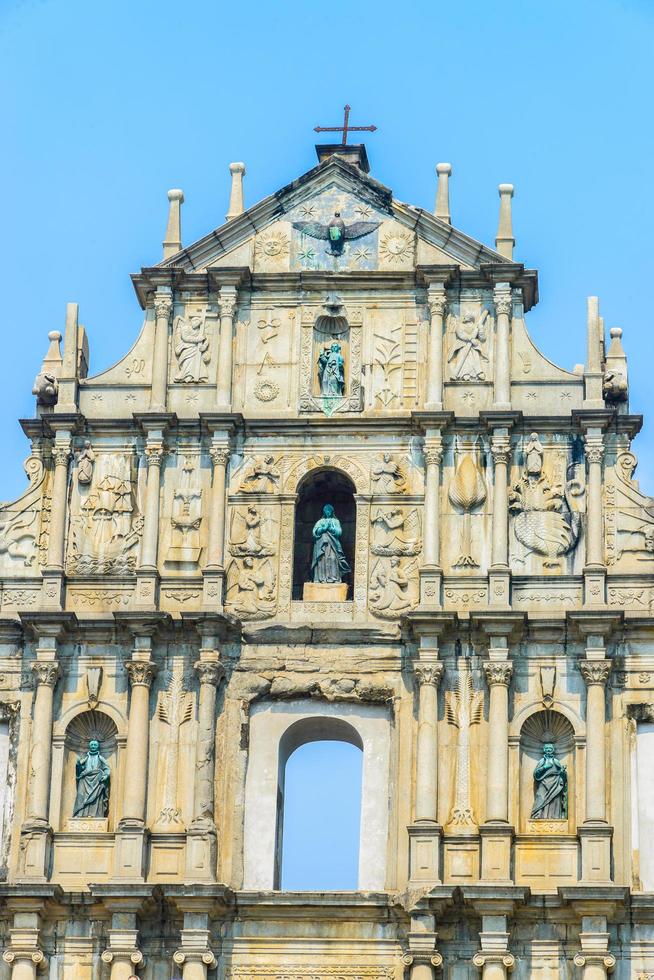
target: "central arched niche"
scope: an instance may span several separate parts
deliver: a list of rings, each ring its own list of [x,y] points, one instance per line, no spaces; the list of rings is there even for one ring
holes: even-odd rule
[[[322,515],[324,504],[332,504],[342,528],[341,543],[351,570],[344,580],[348,586],[348,599],[352,598],[352,586],[354,571],[356,524],[355,486],[349,477],[339,469],[321,468],[312,471],[304,477],[298,487],[295,514],[293,577],[293,587],[292,596],[294,600],[302,600],[303,584],[311,581],[311,561],[313,544],[312,531],[316,522]]]
[[[546,831],[560,823],[562,832],[571,832],[576,825],[575,770],[575,740],[573,727],[568,719],[558,711],[551,709],[542,709],[528,716],[521,728],[520,745],[520,818],[522,832],[539,832],[539,827]],[[531,819],[531,813],[535,796],[534,771],[543,754],[543,747],[545,743],[553,744],[556,756],[567,768],[568,785],[567,804],[567,816],[562,821],[554,821],[546,819]]]
[[[73,818],[73,812],[77,789],[76,784],[76,760],[86,754],[90,740],[95,738],[100,744],[100,753],[109,765],[111,772],[109,799],[108,827],[111,831],[114,825],[115,799],[114,785],[116,780],[117,746],[117,728],[112,718],[100,710],[92,709],[78,714],[71,720],[66,729],[65,742],[64,781],[62,795],[62,808],[61,821],[64,829]],[[89,818],[78,818],[82,820]]]

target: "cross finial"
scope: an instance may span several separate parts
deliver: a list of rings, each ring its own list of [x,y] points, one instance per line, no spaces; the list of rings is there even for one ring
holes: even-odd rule
[[[346,145],[348,133],[353,132],[365,131],[374,132],[378,128],[374,125],[364,126],[349,126],[349,116],[351,108],[348,104],[344,106],[344,121],[343,126],[326,127],[318,126],[314,128],[314,132],[342,132],[342,145]]]

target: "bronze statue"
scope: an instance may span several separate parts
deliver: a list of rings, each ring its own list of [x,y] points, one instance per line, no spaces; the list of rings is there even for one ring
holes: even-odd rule
[[[79,758],[76,763],[76,775],[77,793],[74,805],[73,817],[86,817],[103,818],[107,816],[108,812],[110,780],[110,767],[104,758],[100,754],[100,745],[96,739],[90,739],[87,754]]]
[[[567,819],[568,790],[567,767],[556,757],[554,744],[546,740],[543,745],[543,755],[534,771],[534,781],[536,785],[533,808],[531,814],[531,819]]]
[[[322,395],[333,397],[343,396],[345,391],[344,364],[344,359],[341,352],[341,345],[337,342],[332,342],[330,346],[325,346],[318,359],[318,376]]]
[[[343,577],[351,570],[342,548],[341,542],[342,530],[340,522],[335,516],[333,505],[327,504],[323,508],[323,515],[315,524],[313,529],[312,576],[313,583],[329,584],[340,583]]]

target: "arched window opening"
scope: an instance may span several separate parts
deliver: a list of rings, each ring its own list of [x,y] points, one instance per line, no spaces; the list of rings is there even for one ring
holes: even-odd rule
[[[275,886],[284,890],[356,890],[359,882],[359,857],[363,755],[363,745],[357,731],[346,722],[336,719],[315,718],[299,721],[288,729],[280,743]]]
[[[304,583],[313,581],[312,563],[314,539],[313,530],[316,523],[322,516],[325,505],[331,505],[342,529],[341,546],[350,571],[344,574],[342,580],[348,587],[347,598],[351,599],[354,570],[356,519],[355,487],[351,480],[341,471],[325,469],[311,472],[299,485],[295,516],[293,600],[302,600]]]

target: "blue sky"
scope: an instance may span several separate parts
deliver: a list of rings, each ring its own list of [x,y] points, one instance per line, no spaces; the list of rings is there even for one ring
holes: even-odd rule
[[[652,261],[654,130],[651,119],[654,7],[649,0],[461,0],[455,3],[438,0],[352,0],[228,3],[221,0],[114,0],[110,5],[78,0],[0,0],[0,93],[4,147],[0,156],[3,377],[0,386],[0,439],[5,454],[0,499],[11,499],[26,486],[21,464],[28,448],[15,419],[33,414],[32,382],[46,350],[48,330],[63,328],[66,301],[77,301],[90,338],[92,372],[108,367],[130,347],[142,320],[128,274],[160,260],[169,187],[184,188],[183,235],[186,245],[222,222],[228,205],[228,162],[241,159],[247,164],[246,203],[250,205],[314,165],[314,125],[339,123],[345,102],[353,106],[353,123],[376,123],[379,131],[366,139],[374,177],[391,187],[399,199],[432,209],[437,161],[452,162],[451,202],[454,225],[492,245],[496,229],[499,181],[513,181],[516,258],[540,272],[540,302],[527,320],[533,338],[547,356],[568,368],[585,359],[585,298],[598,293],[607,327],[621,325],[630,362],[632,411],[647,412],[652,404]],[[654,426],[649,422],[636,444],[642,486],[654,493]]]

